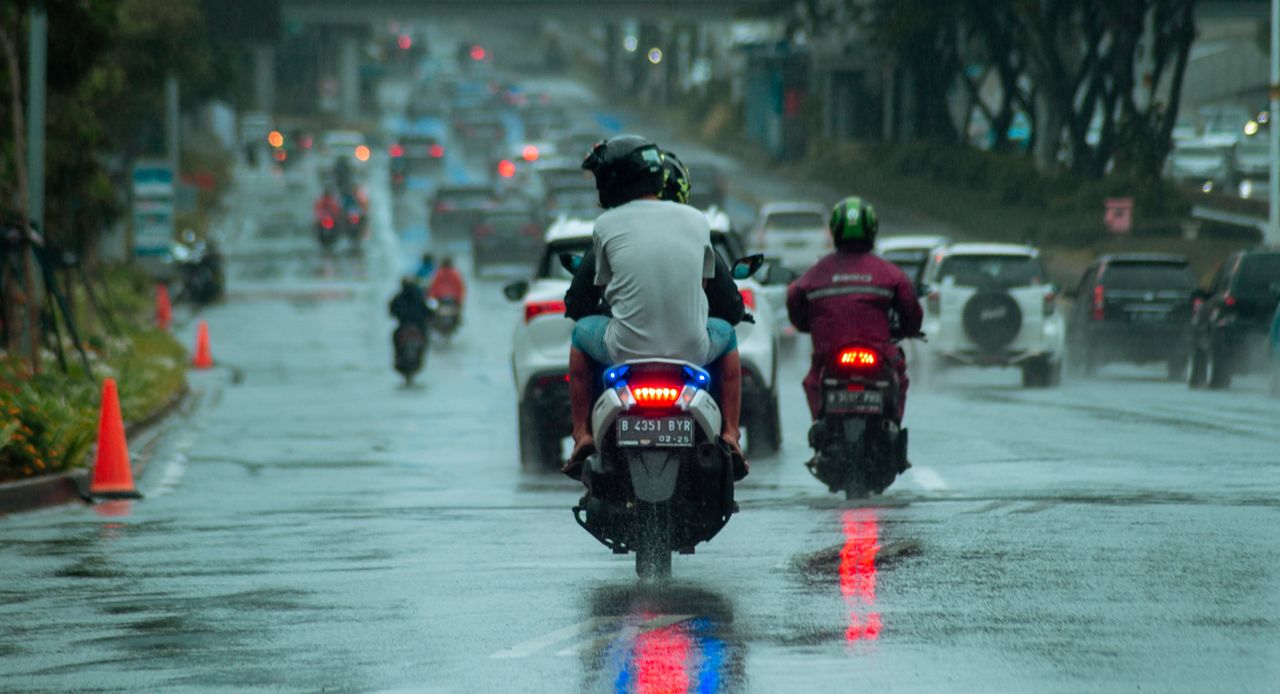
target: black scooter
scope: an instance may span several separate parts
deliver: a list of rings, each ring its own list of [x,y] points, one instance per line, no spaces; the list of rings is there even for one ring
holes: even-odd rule
[[[423,368],[428,350],[428,343],[426,334],[421,326],[410,323],[401,323],[393,334],[393,341],[395,353],[394,366],[395,370],[403,376],[406,385],[411,385],[415,376]]]

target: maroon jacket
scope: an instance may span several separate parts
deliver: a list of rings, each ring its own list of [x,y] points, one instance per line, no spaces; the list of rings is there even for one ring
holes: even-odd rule
[[[892,348],[889,314],[891,308],[898,313],[902,334],[909,336],[919,332],[922,320],[922,310],[911,281],[897,266],[870,253],[835,252],[821,259],[788,288],[787,303],[790,320],[799,331],[812,334],[815,357],[820,358],[854,341],[870,342],[888,353]]]

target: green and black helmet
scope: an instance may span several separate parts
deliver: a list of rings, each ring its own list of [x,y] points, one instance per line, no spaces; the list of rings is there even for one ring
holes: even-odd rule
[[[687,204],[691,190],[691,179],[688,169],[674,153],[663,150],[663,165],[666,176],[664,187],[659,197],[664,200]]]
[[[873,206],[855,195],[842,200],[834,206],[829,223],[829,227],[834,245],[838,248],[865,248],[869,250],[874,244],[878,229],[878,217]]]

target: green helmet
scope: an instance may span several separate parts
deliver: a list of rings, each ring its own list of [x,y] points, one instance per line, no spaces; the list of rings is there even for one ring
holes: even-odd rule
[[[666,175],[663,191],[658,195],[662,199],[687,204],[690,193],[691,185],[690,175],[687,168],[674,153],[665,150],[662,152],[663,158],[663,164]]]
[[[834,206],[829,223],[829,227],[835,247],[840,248],[853,244],[873,246],[878,230],[878,217],[873,206],[855,195],[842,200]]]

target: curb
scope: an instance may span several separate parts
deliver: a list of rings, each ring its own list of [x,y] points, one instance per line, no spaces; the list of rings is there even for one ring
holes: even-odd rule
[[[0,518],[7,515],[65,504],[75,501],[90,501],[87,495],[92,465],[87,462],[87,466],[64,472],[0,484]],[[186,383],[165,403],[141,419],[126,426],[126,437],[131,439],[156,425],[173,413],[186,399],[191,390]],[[150,446],[144,446],[133,465],[133,474],[135,478],[141,477],[149,459]]]

